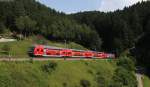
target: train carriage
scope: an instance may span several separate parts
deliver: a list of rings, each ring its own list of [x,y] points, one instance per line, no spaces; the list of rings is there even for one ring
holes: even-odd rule
[[[113,54],[109,54],[104,52],[88,51],[82,50],[72,49],[62,48],[49,46],[41,45],[36,45],[32,46],[28,52],[28,53],[30,56],[39,57],[65,57],[72,58],[70,57],[77,58],[96,58],[100,59],[109,58],[113,58],[116,56]]]

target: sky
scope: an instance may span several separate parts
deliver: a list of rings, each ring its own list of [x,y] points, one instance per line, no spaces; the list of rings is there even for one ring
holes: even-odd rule
[[[93,11],[93,10],[106,12],[118,10],[116,9],[122,9],[126,6],[129,6],[134,4],[140,1],[143,1],[141,0],[36,0],[38,1],[45,5],[54,9],[58,11],[67,13],[67,14],[79,12],[86,11]],[[145,1],[147,0],[142,0]]]

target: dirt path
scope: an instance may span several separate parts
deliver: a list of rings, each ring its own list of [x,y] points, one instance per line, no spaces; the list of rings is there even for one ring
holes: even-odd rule
[[[0,42],[9,42],[18,41],[15,39],[8,39],[2,38],[1,37]]]
[[[143,84],[142,76],[143,78],[142,74],[136,73],[137,80],[138,84],[138,87],[144,87]]]

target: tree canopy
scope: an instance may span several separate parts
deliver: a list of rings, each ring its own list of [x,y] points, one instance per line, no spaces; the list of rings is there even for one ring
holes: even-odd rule
[[[75,20],[66,15],[66,14],[58,12],[53,9],[49,8],[42,4],[34,0],[13,0],[15,1],[7,2],[0,2],[0,24],[1,30],[2,32],[5,27],[10,29],[11,32],[18,32],[16,33],[21,34],[24,36],[29,36],[35,34],[35,35],[38,34],[42,35],[48,39],[51,40],[60,41],[64,42],[65,39],[68,42],[72,41],[83,45],[90,49],[95,49],[100,50],[101,46],[101,39],[96,31],[89,27],[88,25],[79,23]]]

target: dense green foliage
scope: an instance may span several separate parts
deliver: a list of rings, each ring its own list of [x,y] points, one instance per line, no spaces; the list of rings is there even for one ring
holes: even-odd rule
[[[128,49],[136,47],[135,48],[134,50],[130,49],[135,52],[133,52],[137,60],[137,63],[145,66],[150,67],[150,59],[149,61],[150,53],[150,37],[149,31],[150,33],[150,1],[146,1],[148,2],[140,2],[129,7],[126,7],[122,10],[118,10],[114,12],[110,12],[106,13],[95,11],[88,12],[84,12],[73,14],[70,16],[72,17],[78,21],[79,23],[86,24],[93,29],[95,29],[98,33],[99,35],[102,39],[103,44],[102,45],[102,49],[109,52],[113,52],[119,55],[122,52]]]
[[[113,79],[112,84],[111,82],[111,87],[137,87],[137,83],[134,71],[135,71],[135,67],[134,64],[130,58],[126,57],[120,57],[118,61],[117,62],[118,67],[117,68],[115,71],[115,73],[112,79]]]
[[[135,71],[135,65],[132,59],[131,61],[131,58],[129,58],[125,56],[126,57],[120,57],[119,61],[117,63],[118,67],[119,65],[120,67],[125,69],[129,71]]]
[[[99,49],[100,51],[101,43],[102,43],[100,38],[97,32],[93,30],[85,24],[80,24],[78,23],[74,20],[70,18],[66,15],[64,13],[60,13],[39,3],[34,0],[12,0],[14,1],[6,2],[4,1],[0,2],[0,33],[2,33],[7,29],[15,34],[20,34],[24,36],[24,37],[29,36],[34,34],[38,34],[42,35],[48,39],[50,40],[61,41],[61,42],[65,40],[68,42],[74,42],[79,43],[89,48],[94,49]]]
[[[113,81],[111,86],[114,87],[137,87],[137,83],[135,75],[133,72],[127,70],[120,67],[116,69],[118,70],[114,71],[117,72],[114,74],[117,74],[113,77]]]
[[[20,33],[26,36],[26,33],[29,34],[33,32],[34,30],[32,29],[35,29],[36,22],[32,20],[27,16],[23,16],[25,17],[21,16],[18,18],[16,18],[15,23],[17,28],[19,29]]]
[[[99,72],[99,75],[103,76],[103,77],[107,83],[110,83],[115,69],[116,68],[115,63],[103,60],[104,61],[98,60],[89,61],[55,61],[39,62],[35,62],[31,63],[27,62],[0,62],[0,72],[1,70],[0,77],[0,86],[3,87],[103,87],[98,85],[103,85],[103,83],[97,83],[96,79],[97,77],[97,72]],[[42,67],[44,66],[48,66],[48,70],[52,71],[50,72],[52,73],[46,72],[45,72]],[[58,65],[55,66],[55,63],[56,64]],[[55,67],[54,69],[53,64]]]
[[[0,34],[9,34],[14,36],[21,35],[24,37],[28,37],[32,35],[41,35],[45,37],[50,40],[63,42],[67,41],[67,43],[74,46],[74,42],[82,45],[93,50],[98,50],[110,52],[115,53],[119,55],[122,52],[132,47],[136,47],[133,52],[134,53],[138,63],[145,66],[150,67],[149,56],[150,58],[150,48],[149,44],[150,40],[149,36],[150,28],[150,1],[138,3],[130,7],[126,7],[122,10],[118,10],[114,12],[109,12],[107,13],[95,11],[87,12],[82,12],[74,14],[68,15],[58,12],[53,9],[47,7],[34,0],[15,0],[8,2],[0,2]],[[117,87],[124,86],[135,87],[136,85],[130,83],[136,83],[134,79],[136,78],[133,75],[134,66],[132,66],[132,61],[131,61],[123,57],[118,64],[119,68],[117,68],[113,77],[112,85],[108,79],[100,74],[104,72],[94,72],[96,81],[100,87],[105,87],[112,86]],[[17,42],[7,44],[11,46],[11,49],[7,48],[9,46],[2,45],[0,44],[1,49],[4,51],[11,51],[9,52],[18,56],[21,54],[21,56],[23,55],[26,57],[27,48],[31,45],[31,41],[27,42],[25,38],[25,40]],[[84,87],[93,86],[92,80],[88,80],[81,77],[79,84]],[[47,71],[51,71],[51,67],[46,66]],[[66,86],[68,85],[65,81],[62,86]],[[93,74],[93,71],[89,70],[89,73]],[[56,43],[55,47],[61,45]],[[9,77],[5,79],[8,80],[12,79]],[[22,47],[22,49],[17,49],[18,47]],[[2,75],[1,78],[6,77]],[[16,78],[13,75],[12,78]],[[43,82],[40,79],[39,82]],[[13,82],[10,81],[11,85]],[[7,73],[8,75],[11,73]],[[76,78],[75,76],[72,78]],[[20,53],[13,53],[18,52]],[[77,47],[80,48],[80,46]],[[88,63],[85,64],[88,65]],[[38,82],[36,86],[37,87]]]
[[[143,32],[148,32],[149,30],[150,10],[150,2],[149,1],[145,2],[141,2],[129,7],[126,7],[122,10],[118,10],[114,12],[110,12],[106,13],[95,11],[87,12],[83,12],[70,15],[80,23],[86,24],[97,31],[103,42],[102,46],[103,50],[111,52],[119,53],[125,50],[134,46],[135,41],[137,41],[141,34],[142,36]]]
[[[149,68],[150,66],[150,58],[149,60],[150,56],[150,33],[148,32],[146,33],[144,33],[136,44],[135,49],[134,47],[133,52],[137,59],[138,63]]]

